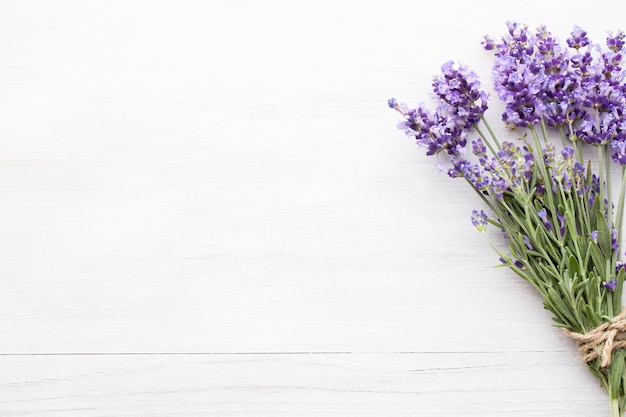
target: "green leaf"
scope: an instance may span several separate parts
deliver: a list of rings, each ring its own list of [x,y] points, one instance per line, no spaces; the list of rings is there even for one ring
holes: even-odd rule
[[[619,349],[614,351],[613,351],[611,364],[608,370],[608,379],[610,391],[609,394],[612,398],[619,398],[619,394],[621,386],[621,382],[622,376],[624,372],[624,363],[625,353],[623,349]]]
[[[583,312],[589,323],[589,327],[592,328],[599,326],[598,314],[596,313],[592,307],[588,304],[585,304],[583,308]]]
[[[561,297],[557,291],[553,288],[548,288],[548,297],[555,310],[552,312],[561,318],[564,323],[569,323],[573,329],[578,329],[579,327],[576,318],[572,314],[569,308],[563,301]]]
[[[580,267],[578,261],[575,256],[571,255],[569,258],[569,270],[573,277],[574,276],[580,274]]]
[[[591,241],[588,246],[588,250],[594,265],[601,272],[605,267],[606,263],[606,259],[603,253],[595,242]],[[591,269],[591,266],[588,268]]]

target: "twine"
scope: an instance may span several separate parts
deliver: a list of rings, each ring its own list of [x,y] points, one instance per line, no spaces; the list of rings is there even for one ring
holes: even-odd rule
[[[565,329],[565,333],[577,343],[581,355],[584,362],[588,363],[598,358],[601,358],[601,368],[607,368],[611,363],[612,352],[617,349],[626,347],[626,308],[624,308],[619,315],[614,318],[612,322],[605,322],[601,325],[585,334],[573,332]]]

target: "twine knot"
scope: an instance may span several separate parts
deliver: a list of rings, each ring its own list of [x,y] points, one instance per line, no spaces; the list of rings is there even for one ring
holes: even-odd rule
[[[626,347],[626,307],[622,312],[613,319],[613,322],[605,322],[587,333],[583,334],[570,331],[565,328],[565,333],[577,343],[581,355],[584,362],[588,363],[598,358],[601,358],[601,368],[607,368],[611,363],[612,352],[617,349]]]

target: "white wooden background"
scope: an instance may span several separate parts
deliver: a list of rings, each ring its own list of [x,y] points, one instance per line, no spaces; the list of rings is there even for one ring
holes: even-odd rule
[[[390,95],[414,104],[428,100],[430,79],[444,61],[456,58],[480,71],[487,86],[492,57],[479,47],[483,34],[501,35],[506,19],[547,25],[563,39],[575,23],[584,26],[599,42],[608,30],[626,29],[626,8],[617,0],[592,3],[580,1],[471,2],[363,1],[0,0],[0,416],[565,416],[608,416],[605,394],[578,359],[573,344],[556,329],[531,289],[507,270],[493,268],[497,258],[469,221],[469,213],[480,204],[463,183],[447,179],[395,125],[399,117],[385,106]],[[500,126],[498,109],[489,113],[494,125]]]

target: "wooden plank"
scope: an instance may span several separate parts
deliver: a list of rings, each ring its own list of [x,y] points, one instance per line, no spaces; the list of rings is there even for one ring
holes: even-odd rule
[[[461,258],[433,259],[427,269],[414,264],[421,260],[386,265],[399,258],[380,255],[359,263],[359,258],[290,253],[281,255],[239,257],[219,256],[190,260],[121,260],[117,258],[91,259],[12,259],[1,262],[3,276],[17,278],[1,283],[0,324],[3,331],[2,353],[139,352],[195,352],[366,351],[457,351],[574,350],[574,345],[550,324],[550,317],[541,307],[540,300],[526,285],[502,270],[495,275],[490,267],[468,259],[452,268],[448,262]],[[425,284],[419,277],[436,277],[444,270],[451,275],[445,282]]]
[[[549,417],[563,416],[598,417],[606,415],[605,394],[573,354],[558,352],[496,353],[320,354],[134,355],[1,356],[0,415],[45,417],[63,415],[98,417],[111,416],[192,416],[196,415],[227,416],[443,416],[516,416]]]

